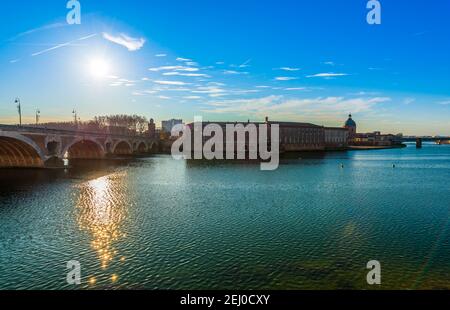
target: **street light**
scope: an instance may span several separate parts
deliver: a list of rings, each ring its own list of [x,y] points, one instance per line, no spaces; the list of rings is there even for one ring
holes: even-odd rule
[[[41,113],[39,109],[37,109],[36,112],[36,125],[38,125],[40,117],[40,113]]]
[[[15,103],[17,106],[18,111],[19,115],[19,126],[22,126],[22,118],[21,103],[19,98],[16,98],[15,101]]]
[[[74,122],[76,125],[77,121],[77,113],[75,109],[72,111],[72,113],[74,118]]]

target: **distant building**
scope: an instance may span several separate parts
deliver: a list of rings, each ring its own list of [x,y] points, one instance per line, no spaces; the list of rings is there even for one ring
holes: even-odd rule
[[[352,115],[350,114],[348,119],[345,124],[344,128],[348,130],[349,138],[349,144],[357,146],[368,146],[385,147],[398,145],[402,145],[403,135],[401,134],[396,135],[390,134],[383,134],[379,131],[375,131],[370,133],[357,133],[357,126],[355,122],[352,118]]]
[[[357,126],[355,122],[352,118],[352,114],[349,114],[349,118],[348,119],[345,123],[344,128],[348,129],[349,139],[351,142],[355,137],[357,133]]]
[[[349,132],[346,128],[325,127],[309,123],[293,122],[270,121],[267,117],[265,123],[259,122],[212,122],[222,127],[224,134],[224,140],[226,136],[226,124],[234,125],[241,124],[244,126],[251,124],[255,124],[259,131],[259,124],[279,125],[280,135],[280,152],[316,151],[331,150],[336,150],[347,149]],[[210,139],[210,137],[203,137],[203,143]],[[203,127],[205,127],[211,123],[208,122],[203,122]],[[192,130],[194,127],[194,123],[188,125]],[[246,150],[249,150],[249,145],[246,145]],[[225,145],[231,141],[224,141]],[[247,140],[245,144],[249,144]]]
[[[401,134],[397,135],[389,134],[381,134],[381,132],[378,131],[370,133],[357,133],[353,141],[353,145],[360,146],[388,146],[401,145],[403,136]]]
[[[183,124],[183,121],[180,119],[172,119],[170,120],[162,121],[162,131],[170,134],[173,128],[177,125]]]
[[[150,119],[150,121],[148,125],[148,133],[150,137],[156,137],[156,126],[154,120],[155,119]]]
[[[349,141],[349,131],[347,128],[333,127],[325,127],[324,130],[325,141],[325,145],[326,149],[345,149],[348,147]]]

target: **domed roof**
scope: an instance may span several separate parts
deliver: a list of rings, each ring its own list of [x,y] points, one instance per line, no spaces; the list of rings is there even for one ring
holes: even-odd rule
[[[349,118],[346,122],[345,125],[345,127],[356,127],[356,123],[355,122],[352,118],[352,116],[350,113]]]

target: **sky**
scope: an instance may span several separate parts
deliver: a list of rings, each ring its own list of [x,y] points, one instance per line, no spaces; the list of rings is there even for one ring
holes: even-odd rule
[[[328,126],[342,126],[351,112],[360,132],[378,131],[411,135],[450,135],[450,1],[381,0],[381,25],[367,24],[367,0],[332,1],[328,0],[216,0],[175,0],[155,1],[81,0],[81,24],[68,24],[66,18],[69,11],[64,0],[17,1],[7,0],[0,3],[0,123],[18,124],[18,115],[14,100],[20,97],[24,122],[34,123],[37,108],[41,113],[41,122],[72,120],[74,109],[82,120],[89,120],[96,115],[115,114],[138,114],[159,121],[172,118],[182,118],[186,123],[201,115],[205,121],[262,121],[267,116],[270,120],[308,122]]]

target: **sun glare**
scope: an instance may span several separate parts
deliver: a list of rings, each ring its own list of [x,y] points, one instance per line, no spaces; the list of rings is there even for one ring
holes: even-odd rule
[[[109,66],[108,62],[104,59],[98,58],[94,59],[92,59],[89,64],[89,70],[91,75],[96,78],[102,78],[106,77],[109,73]]]

